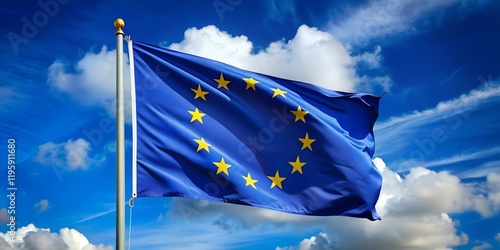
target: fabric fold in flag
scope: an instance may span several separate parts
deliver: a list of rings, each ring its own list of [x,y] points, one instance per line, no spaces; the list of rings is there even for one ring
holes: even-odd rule
[[[382,177],[372,161],[375,147],[373,126],[378,116],[379,97],[371,95],[340,92],[325,89],[311,84],[289,80],[240,69],[220,62],[143,43],[134,42],[133,46],[135,74],[137,128],[137,197],[181,197],[252,206],[295,214],[325,216],[337,215],[380,220],[375,208],[381,189]]]

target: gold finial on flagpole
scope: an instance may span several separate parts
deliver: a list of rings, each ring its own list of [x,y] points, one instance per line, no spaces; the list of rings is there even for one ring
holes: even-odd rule
[[[114,26],[116,29],[115,35],[120,34],[124,35],[124,33],[122,29],[125,25],[124,21],[122,20],[124,19],[118,18],[114,21]]]

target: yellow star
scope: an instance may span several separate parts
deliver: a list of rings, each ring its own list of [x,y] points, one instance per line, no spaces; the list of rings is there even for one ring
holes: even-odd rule
[[[221,73],[219,79],[212,79],[218,83],[218,87],[216,88],[220,88],[222,87],[226,89],[227,90],[228,90],[228,86],[227,85],[231,82],[229,81],[224,79],[223,73]]]
[[[284,97],[285,98],[286,98],[285,94],[288,92],[282,90],[278,88],[275,89],[273,88],[270,89],[274,91],[272,98],[277,97],[275,96],[280,95]]]
[[[209,93],[210,92],[202,91],[202,90],[200,85],[199,84],[197,89],[195,89],[191,88],[191,89],[195,94],[194,100],[195,99],[200,98],[200,97],[204,100],[206,101],[206,99],[205,95]]]
[[[301,174],[303,174],[302,169],[303,166],[307,164],[306,162],[300,162],[300,159],[298,155],[295,162],[289,162],[290,166],[291,164],[293,168],[291,173],[293,174],[293,173],[298,171]]]
[[[250,174],[249,172],[248,174],[245,178],[245,176],[241,176],[245,179],[246,183],[245,186],[249,186],[250,184],[254,189],[258,190],[257,189],[255,185],[256,182],[258,182],[258,180],[252,179],[251,175]]]
[[[298,138],[303,144],[301,150],[305,149],[306,147],[310,149],[312,152],[312,148],[311,144],[317,139],[310,139],[308,135],[308,134],[307,132],[304,138]]]
[[[222,172],[224,172],[227,176],[229,175],[228,170],[231,166],[230,164],[225,163],[225,161],[223,157],[220,162],[213,162],[213,164],[215,164],[218,168],[217,172],[215,173],[218,174]]]
[[[266,176],[272,181],[271,188],[272,188],[276,186],[277,186],[281,189],[282,189],[282,185],[281,182],[287,178],[281,177],[280,178],[279,173],[277,170],[276,173],[274,177],[270,176]]]
[[[241,78],[247,83],[246,88],[247,91],[250,88],[254,89],[255,91],[256,89],[255,85],[259,82],[252,78]]]
[[[209,151],[209,146],[213,146],[209,144],[204,140],[203,136],[202,138],[198,140],[199,139],[194,139],[194,141],[198,143],[198,147],[196,152],[198,152],[202,149],[205,149],[208,153]]]
[[[191,122],[192,122],[196,120],[197,120],[201,123],[203,124],[202,117],[206,115],[206,114],[199,112],[198,108],[194,108],[196,109],[193,111],[188,110],[188,111],[192,116],[190,123]]]
[[[304,111],[299,105],[296,111],[291,111],[295,116],[295,122],[299,121],[297,120],[302,120],[305,124],[305,115],[309,113],[308,111]]]

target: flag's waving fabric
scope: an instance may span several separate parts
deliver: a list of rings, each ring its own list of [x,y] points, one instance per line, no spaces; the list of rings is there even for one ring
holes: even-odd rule
[[[378,115],[378,97],[370,95],[336,92],[305,83],[287,80],[244,70],[219,62],[142,43],[134,42],[134,51],[137,121],[137,197],[159,196],[191,198],[253,206],[297,214],[326,216],[337,215],[366,218],[373,220],[379,219],[375,206],[380,192],[382,177],[372,162],[374,150],[373,126]]]

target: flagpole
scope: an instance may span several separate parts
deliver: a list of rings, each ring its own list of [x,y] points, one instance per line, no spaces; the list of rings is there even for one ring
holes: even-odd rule
[[[114,21],[116,40],[116,250],[125,250],[125,215],[124,211],[125,207],[125,166],[124,162],[125,158],[124,141],[124,102],[123,63],[123,39],[124,33],[122,29],[125,24],[123,20],[118,18]]]

